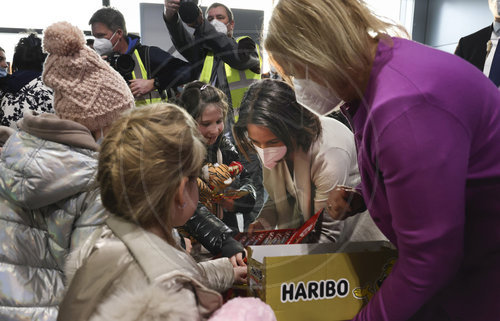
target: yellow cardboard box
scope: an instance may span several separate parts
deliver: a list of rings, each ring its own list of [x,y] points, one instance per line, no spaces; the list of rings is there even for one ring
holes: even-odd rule
[[[341,248],[334,244],[309,244],[254,246],[250,246],[249,271],[249,295],[258,296],[272,307],[279,321],[328,320],[351,320],[373,295],[391,270],[397,256],[397,252],[388,242],[377,241],[375,242],[360,242],[345,244]]]

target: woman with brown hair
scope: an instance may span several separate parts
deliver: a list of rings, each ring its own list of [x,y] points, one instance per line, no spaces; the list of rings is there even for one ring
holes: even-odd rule
[[[297,103],[293,89],[283,81],[267,79],[258,81],[251,85],[245,95],[240,108],[240,119],[233,129],[235,140],[244,152],[257,152],[263,166],[264,187],[270,196],[255,221],[250,226],[250,230],[265,230],[289,228],[298,228],[313,215],[325,207],[329,192],[338,185],[356,186],[359,182],[359,175],[356,159],[356,152],[353,133],[344,125],[335,119],[317,116]],[[369,217],[368,212],[345,221],[333,220],[328,214],[322,217],[320,242],[344,242],[348,240],[365,240],[384,239]]]

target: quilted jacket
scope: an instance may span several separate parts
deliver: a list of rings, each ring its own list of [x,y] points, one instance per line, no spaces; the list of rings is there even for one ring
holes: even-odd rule
[[[99,193],[95,181],[97,166],[97,145],[88,130],[81,125],[71,121],[58,119],[55,115],[46,114],[39,116],[25,115],[24,120],[19,123],[21,130],[14,133],[6,142],[2,149],[0,157],[0,320],[55,320],[57,316],[58,306],[62,299],[65,281],[63,269],[68,253],[81,244],[96,227],[104,224],[106,214],[101,205]]]

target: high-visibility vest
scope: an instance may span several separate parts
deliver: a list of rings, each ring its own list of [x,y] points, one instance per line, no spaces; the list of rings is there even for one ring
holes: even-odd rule
[[[135,62],[135,66],[132,72],[132,79],[148,79],[148,74],[146,69],[136,48],[132,56]],[[135,98],[135,105],[140,106],[153,103],[161,102],[162,100],[160,94],[156,88],[154,90],[144,95]]]
[[[244,95],[249,86],[258,79],[261,79],[261,75],[248,69],[244,70],[233,69],[229,64],[224,63],[225,71],[228,85],[230,91],[233,111],[234,121],[236,123],[239,117],[239,108]],[[201,74],[199,80],[205,83],[209,84],[211,79],[212,71],[214,63],[214,56],[213,52],[209,52],[206,56]],[[258,46],[256,43],[256,48],[259,56],[260,64],[260,68],[262,65],[262,60]],[[237,42],[244,38],[248,38],[250,37],[244,36],[236,39]]]

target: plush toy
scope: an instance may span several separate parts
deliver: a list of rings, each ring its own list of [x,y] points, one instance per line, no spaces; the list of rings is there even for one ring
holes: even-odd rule
[[[243,169],[243,167],[241,163],[233,161],[229,166],[224,164],[213,164],[209,163],[205,165],[202,169],[202,174],[201,178],[207,183],[209,187],[213,192],[218,193],[223,190],[227,187],[233,182],[235,178]]]
[[[216,214],[215,205],[225,198],[230,199],[237,199],[249,193],[247,191],[231,190],[226,191],[226,189],[234,180],[238,174],[242,172],[243,168],[242,164],[238,162],[232,162],[229,166],[224,164],[215,164],[207,163],[202,169],[202,176],[197,180],[199,192],[199,201],[209,209],[212,213]]]

